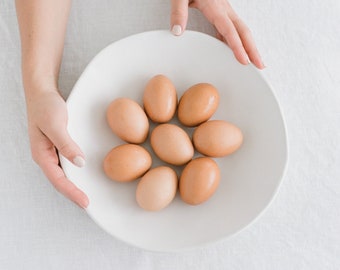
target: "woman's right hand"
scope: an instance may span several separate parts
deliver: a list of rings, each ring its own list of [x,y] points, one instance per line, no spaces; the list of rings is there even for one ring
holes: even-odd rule
[[[78,167],[83,167],[85,164],[85,158],[83,153],[77,144],[71,138],[67,130],[67,125],[68,117],[66,103],[59,93],[57,89],[39,91],[34,91],[35,94],[26,97],[28,120],[28,130],[30,139],[31,149],[33,159],[40,167],[46,176],[52,184],[58,191],[84,209],[89,205],[89,200],[85,193],[78,188],[65,176],[64,172],[60,166],[57,151]]]

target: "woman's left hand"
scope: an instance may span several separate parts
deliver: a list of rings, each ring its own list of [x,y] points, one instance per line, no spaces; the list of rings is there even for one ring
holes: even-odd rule
[[[242,64],[246,65],[252,62],[257,68],[262,69],[265,67],[262,61],[250,31],[246,25],[237,15],[227,0],[195,0],[191,1],[187,0],[171,0],[171,30],[174,35],[181,35],[185,30],[188,18],[188,7],[196,8],[201,11],[204,16],[208,19],[208,21],[214,25],[217,31],[217,38],[225,42],[230,47],[234,54],[236,59]]]

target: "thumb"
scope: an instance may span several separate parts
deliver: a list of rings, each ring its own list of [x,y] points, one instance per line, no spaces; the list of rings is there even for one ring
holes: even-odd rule
[[[85,166],[85,162],[84,155],[80,148],[73,140],[69,134],[66,129],[63,129],[48,135],[50,139],[58,150],[60,154],[61,154],[76,166],[81,167]]]
[[[171,0],[171,31],[174,35],[178,36],[182,34],[184,31],[186,27],[188,18],[188,0]]]

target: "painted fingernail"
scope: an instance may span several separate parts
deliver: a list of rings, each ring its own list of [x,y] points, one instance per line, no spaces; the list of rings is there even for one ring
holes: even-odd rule
[[[265,67],[266,69],[266,66],[262,60],[261,62],[263,70]]]
[[[246,60],[248,65],[251,64],[250,60],[248,56],[246,56]]]
[[[172,28],[171,32],[175,35],[177,36],[181,35],[182,31],[182,27],[179,25],[174,25]]]
[[[84,209],[86,209],[88,207],[89,203],[89,201],[87,197],[83,198],[83,199],[80,206]]]
[[[262,70],[263,69],[267,68],[266,67],[261,59],[258,60],[254,63],[257,68]]]
[[[88,207],[89,203],[89,201],[87,197],[82,194],[81,195],[82,198],[80,202],[75,202],[79,205],[78,206],[84,209],[86,209]]]
[[[85,162],[84,158],[80,156],[76,156],[73,160],[74,165],[76,165],[77,167],[81,167],[80,168],[85,166]]]

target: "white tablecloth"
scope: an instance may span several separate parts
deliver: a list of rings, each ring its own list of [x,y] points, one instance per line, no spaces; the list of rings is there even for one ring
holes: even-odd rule
[[[84,212],[57,193],[31,159],[27,130],[26,115],[20,68],[20,44],[13,0],[2,0],[0,4],[0,237],[0,269],[6,270],[33,269],[178,269],[340,269],[340,24],[340,0],[313,1],[307,0],[260,0],[254,1],[232,0],[235,9],[251,28],[267,68],[263,73],[273,88],[281,104],[287,124],[290,150],[288,170],[278,195],[266,213],[254,224],[233,238],[199,249],[183,253],[151,253],[127,245],[106,234]],[[87,64],[97,52],[110,43],[132,34],[155,29],[168,29],[170,1],[161,0],[125,1],[104,0],[100,1],[76,0],[73,4],[69,22],[59,86],[66,98],[77,79]],[[197,11],[191,9],[188,29],[214,34],[214,30]]]

